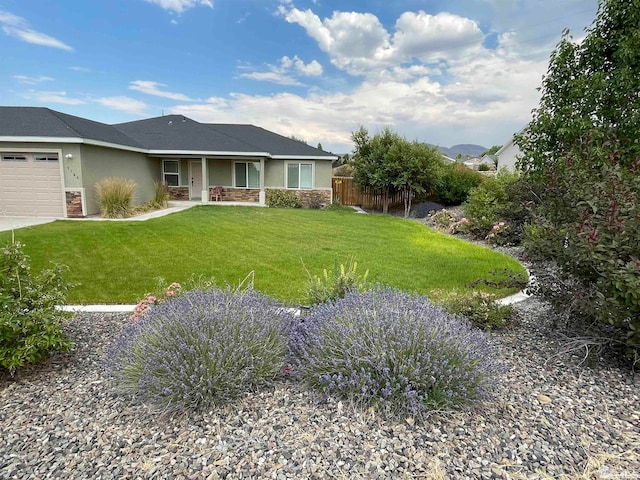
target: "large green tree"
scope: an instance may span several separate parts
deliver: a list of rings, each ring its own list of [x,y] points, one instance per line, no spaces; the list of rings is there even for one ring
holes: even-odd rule
[[[393,184],[396,189],[402,192],[404,201],[404,214],[405,218],[409,216],[413,197],[417,193],[423,193],[434,187],[444,167],[442,155],[437,147],[415,141],[411,142],[402,139],[392,146],[390,153],[390,159],[393,163],[392,167],[393,177]]]
[[[394,188],[395,161],[393,158],[392,147],[403,140],[398,134],[387,128],[371,137],[366,128],[361,126],[357,131],[352,133],[352,140],[355,146],[351,161],[354,171],[354,181],[360,185],[369,187],[381,192],[383,200],[383,213],[388,213],[389,196]]]
[[[640,9],[639,0],[601,0],[596,18],[582,42],[574,42],[566,30],[551,58],[548,72],[543,79],[540,105],[534,110],[532,121],[516,140],[523,153],[519,165],[525,180],[534,186],[537,200],[534,204],[535,221],[526,244],[532,253],[555,260],[564,278],[546,292],[571,305],[574,312],[585,321],[595,319],[613,325],[625,333],[624,342],[637,349],[640,344],[640,170]],[[559,285],[565,289],[565,296],[557,295]]]
[[[393,192],[402,192],[405,206],[405,218],[409,215],[412,199],[416,193],[422,193],[435,184],[443,165],[442,155],[437,148],[416,141],[410,142],[387,127],[371,137],[368,132],[363,126],[351,135],[355,146],[351,161],[354,171],[354,179],[358,184],[370,187],[381,192],[383,199],[383,213],[388,213],[389,194]]]

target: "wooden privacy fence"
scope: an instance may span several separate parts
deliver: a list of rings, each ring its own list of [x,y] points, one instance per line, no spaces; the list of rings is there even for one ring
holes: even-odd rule
[[[343,205],[356,206],[373,209],[382,209],[383,205],[383,197],[379,190],[375,190],[368,187],[362,187],[355,183],[352,177],[332,177],[333,200],[339,202]],[[403,204],[403,198],[402,193],[398,192],[389,194],[389,207],[391,207]]]

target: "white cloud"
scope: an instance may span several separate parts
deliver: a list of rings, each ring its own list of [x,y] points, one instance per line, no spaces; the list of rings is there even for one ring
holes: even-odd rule
[[[430,63],[442,59],[451,59],[461,55],[467,56],[482,49],[484,35],[476,23],[470,19],[444,12],[433,16],[421,11],[417,13],[411,12],[404,12],[396,22],[396,31],[393,38],[393,44],[399,54],[404,58],[416,58],[426,63]]]
[[[0,10],[0,24],[3,31],[8,35],[19,39],[28,43],[60,49],[72,52],[73,48],[61,41],[48,35],[36,31],[32,29],[24,18],[17,16],[5,11]]]
[[[54,80],[54,78],[46,76],[37,76],[37,77],[22,75],[14,75],[13,77],[21,83],[31,85],[35,85],[40,83]]]
[[[157,5],[166,10],[173,11],[171,12],[181,13],[186,10],[199,6],[205,6],[213,8],[213,2],[210,0],[145,0],[149,3]]]
[[[279,11],[288,23],[297,23],[305,29],[310,37],[317,41],[320,49],[328,53],[333,64],[352,73],[361,73],[375,69],[382,65],[388,65],[394,54],[394,50],[390,44],[390,36],[377,17],[369,13],[343,12],[335,11],[331,17],[321,21],[319,17],[310,10],[302,11],[296,8],[290,8],[281,4]]]
[[[292,57],[284,56],[279,60],[279,64],[275,65],[270,64],[266,66],[267,71],[253,71],[241,73],[239,77],[260,81],[266,81],[286,86],[299,86],[304,85],[293,75],[298,74],[304,76],[318,76],[323,74],[323,66],[318,61],[314,60],[307,64],[297,56]],[[240,66],[240,70],[251,70],[252,66]]]
[[[72,66],[68,68],[70,69],[70,70],[78,72],[87,73],[91,72],[91,69],[86,67],[78,66]]]
[[[191,101],[193,100],[184,94],[165,91],[158,88],[167,86],[161,83],[152,81],[137,80],[130,82],[129,89],[138,91],[150,95],[181,101]]]
[[[33,99],[41,103],[52,103],[70,105],[77,105],[86,104],[87,102],[81,99],[68,97],[66,91],[40,91],[30,90],[25,95],[26,98]]]
[[[147,107],[147,104],[141,101],[125,96],[114,96],[112,97],[104,97],[95,99],[95,102],[100,104],[108,108],[125,112],[136,115],[144,115]]]

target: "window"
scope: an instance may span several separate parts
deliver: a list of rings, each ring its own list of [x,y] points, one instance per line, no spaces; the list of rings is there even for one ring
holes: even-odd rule
[[[17,154],[5,154],[7,155],[2,155],[2,161],[13,162],[26,162],[27,160],[26,156]]]
[[[234,164],[235,172],[235,187],[242,188],[259,188],[260,176],[260,164],[256,162],[237,162]]]
[[[287,188],[294,189],[309,189],[313,188],[313,164],[309,163],[288,163],[287,166],[287,183],[286,181]]]
[[[164,184],[168,186],[179,186],[179,161],[175,160],[163,160],[163,174]]]
[[[54,153],[55,154],[43,154],[35,155],[35,161],[38,162],[57,162],[58,160],[58,155]]]

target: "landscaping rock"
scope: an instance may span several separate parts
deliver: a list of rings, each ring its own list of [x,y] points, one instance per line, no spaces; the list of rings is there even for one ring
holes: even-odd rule
[[[580,365],[581,355],[559,354],[563,341],[549,329],[553,313],[534,298],[515,305],[519,325],[511,330],[490,333],[507,366],[497,398],[466,412],[435,412],[426,418],[387,420],[368,410],[362,411],[343,401],[320,399],[293,381],[277,382],[268,390],[246,394],[234,403],[206,411],[169,414],[116,392],[102,368],[107,349],[128,318],[122,314],[79,314],[67,328],[76,348],[68,354],[56,355],[40,366],[21,370],[16,378],[0,377],[0,479],[62,478],[67,479],[105,479],[137,478],[170,479],[275,478],[280,479],[399,478],[557,478],[585,471],[587,465],[612,477],[629,478],[640,473],[638,414],[640,379],[613,362],[605,361],[592,370]]]

